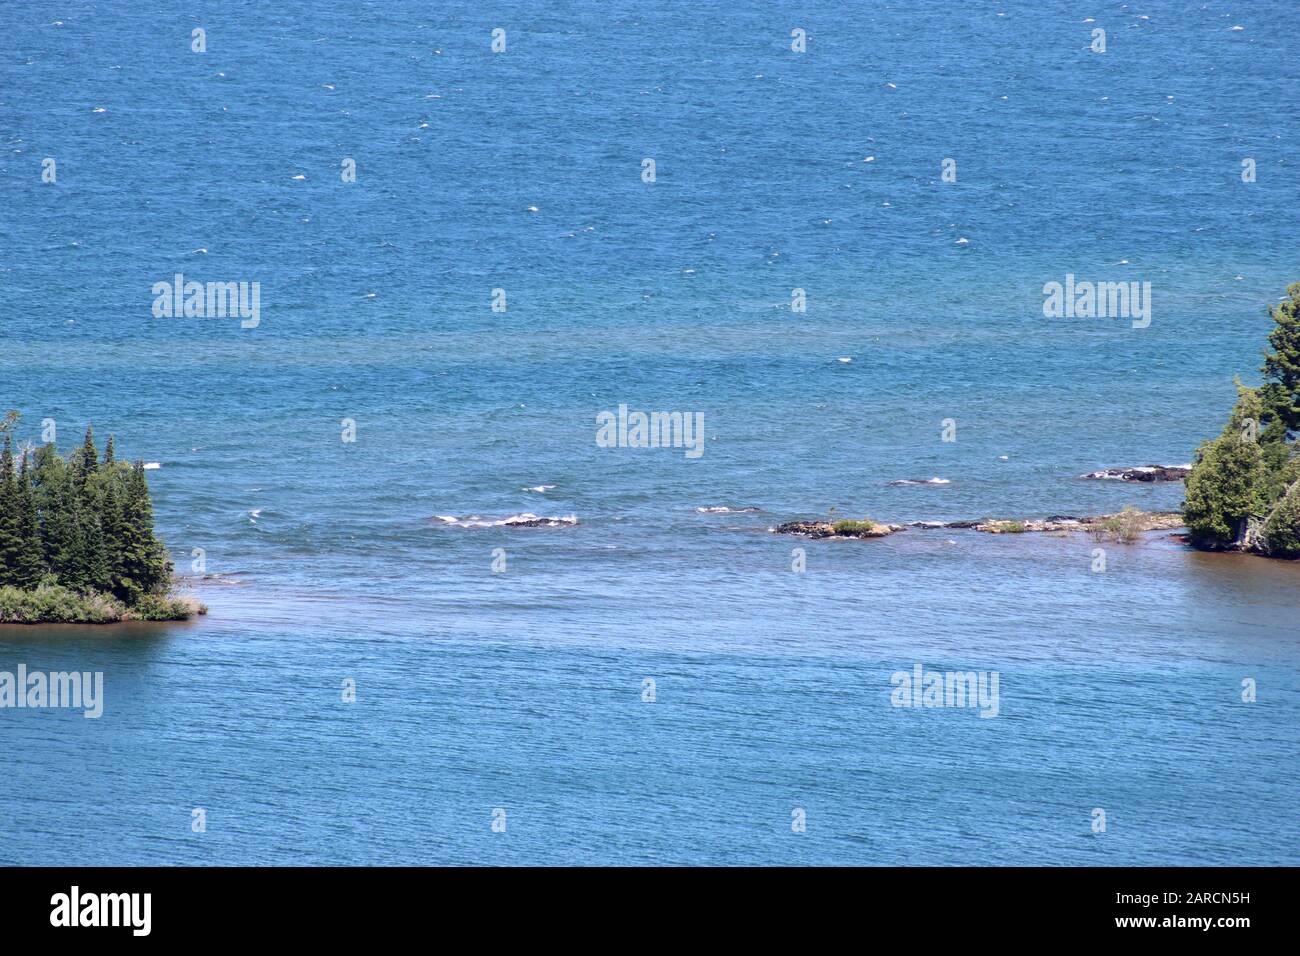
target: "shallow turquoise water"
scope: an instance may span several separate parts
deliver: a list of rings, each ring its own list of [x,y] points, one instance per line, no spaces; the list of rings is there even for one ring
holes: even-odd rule
[[[1092,541],[915,531],[877,542],[800,542],[767,534],[774,521],[828,512],[906,521],[1178,507],[1182,488],[1078,481],[1100,466],[1185,462],[1225,416],[1235,374],[1254,377],[1272,302],[1296,274],[1296,168],[1288,149],[1300,102],[1290,5],[988,5],[924,14],[895,3],[852,12],[816,2],[795,17],[708,5],[565,4],[543,13],[488,3],[454,16],[402,2],[358,5],[349,17],[302,4],[240,5],[186,18],[125,4],[7,5],[0,34],[0,289],[0,404],[24,410],[23,439],[54,417],[66,448],[88,421],[149,462],[160,531],[187,572],[192,548],[206,551],[208,618],[187,626],[0,631],[0,668],[103,670],[106,715],[3,710],[2,863],[1297,863],[1297,566],[1187,552],[1164,534],[1109,551],[1106,574],[1090,572]],[[915,665],[1000,672],[1000,714],[891,708],[889,675]],[[1152,324],[1043,318],[1041,288],[1065,275],[1153,284]],[[705,412],[705,454],[595,447],[595,414],[619,406]],[[180,271],[195,279],[260,281],[263,321],[152,318],[150,286]],[[434,517],[578,516],[567,528],[460,528]],[[208,29],[208,53],[188,52],[192,27]],[[1093,26],[1108,30],[1107,54],[1087,50]],[[789,52],[794,26],[808,29],[809,53]],[[942,158],[957,158],[958,182],[939,182]],[[57,159],[58,183],[40,183],[42,158]],[[891,479],[936,477],[948,485],[888,486]],[[343,156],[357,159],[357,183],[339,180]],[[192,808],[208,810],[207,833],[190,832]],[[1259,682],[1257,703],[1240,702],[1243,678]],[[506,53],[489,51],[494,26],[507,29]],[[807,290],[808,312],[789,311],[794,287]],[[1257,159],[1258,182],[1240,182],[1245,156]],[[491,312],[492,289],[507,289],[508,312]],[[790,832],[793,808],[807,810],[807,833]],[[358,441],[340,442],[341,419],[356,420]],[[943,419],[957,420],[957,442],[939,441]]]

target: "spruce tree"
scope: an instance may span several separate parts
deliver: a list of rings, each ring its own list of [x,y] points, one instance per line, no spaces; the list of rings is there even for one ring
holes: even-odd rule
[[[21,533],[20,503],[14,467],[10,434],[6,429],[0,451],[0,586],[19,584],[19,568],[22,561],[23,543]]]
[[[89,481],[98,472],[98,456],[93,437],[93,426],[88,426],[82,446],[71,462],[76,490],[80,493],[84,492]]]
[[[77,511],[73,577],[79,582],[76,586],[86,590],[108,591],[111,584],[102,528],[97,513],[79,504]]]
[[[131,606],[147,596],[167,592],[173,570],[165,548],[153,533],[153,511],[142,461],[133,466],[117,460],[111,436],[100,464],[90,428],[83,443],[66,461],[50,443],[29,454],[25,449],[16,470],[9,431],[12,415],[0,423],[0,583],[33,589],[50,577],[68,590],[110,592]]]
[[[60,584],[68,584],[68,572],[72,565],[76,543],[75,504],[76,497],[66,465],[51,443],[38,450],[34,495],[40,520],[40,534],[46,567],[58,577]]]
[[[137,461],[130,474],[123,511],[124,515],[121,529],[120,572],[121,586],[133,602],[143,596],[165,590],[170,581],[172,566],[160,541],[154,536],[152,507],[142,463]]]
[[[68,546],[62,558],[58,573],[60,584],[73,590],[84,590],[89,584],[90,573],[80,497],[73,489],[70,481],[67,489],[64,493],[63,504],[68,525]]]
[[[170,586],[174,568],[164,544],[154,533],[154,518],[151,499],[142,463],[138,463],[135,474],[142,503],[141,507],[148,549],[148,591],[160,593],[166,591]]]
[[[1270,351],[1266,353],[1262,372],[1268,381],[1263,390],[1270,414],[1283,422],[1290,432],[1300,432],[1300,282],[1287,287],[1288,298],[1276,306],[1270,307],[1269,313],[1276,325],[1269,337]]]
[[[29,468],[29,455],[25,450],[22,455],[18,483],[19,531],[22,543],[22,549],[16,571],[17,586],[30,589],[39,585],[45,569],[42,543],[40,538],[38,517]]]
[[[112,480],[106,485],[102,498],[101,520],[108,577],[108,588],[116,596],[126,601],[131,595],[129,589],[123,586],[124,568],[123,558],[126,536],[124,500],[119,476],[121,472],[114,472]]]

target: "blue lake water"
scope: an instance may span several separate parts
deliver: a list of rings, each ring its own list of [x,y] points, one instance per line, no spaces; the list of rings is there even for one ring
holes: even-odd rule
[[[802,5],[797,14],[721,3],[475,4],[470,14],[398,0],[328,9],[305,3],[219,5],[190,15],[122,2],[8,3],[0,13],[0,406],[24,411],[17,436],[34,442],[50,417],[66,450],[90,421],[126,455],[150,461],[158,529],[183,573],[202,548],[208,617],[186,625],[0,629],[0,669],[103,671],[105,712],[0,710],[0,863],[1297,864],[1300,751],[1300,565],[1189,552],[1164,532],[1107,551],[1107,572],[1093,573],[1090,538],[911,531],[878,541],[803,541],[767,533],[781,519],[829,514],[903,521],[1178,508],[1182,485],[1079,481],[1097,467],[1185,462],[1226,417],[1234,374],[1255,382],[1272,302],[1300,275],[1296,246],[1300,72],[1291,48],[1300,17],[1292,3],[1144,4]],[[891,707],[891,675],[915,666],[1000,674],[999,713]],[[1042,287],[1066,277],[1152,283],[1152,321],[1044,318]],[[596,414],[619,407],[704,412],[705,450],[597,448]],[[152,285],[181,273],[193,280],[260,282],[260,326],[229,318],[154,318]],[[434,517],[577,516],[577,525],[549,528],[463,527]],[[949,484],[888,486],[893,479],[933,477]],[[190,52],[193,28],[206,29],[207,53]],[[792,29],[807,30],[807,53],[791,52]]]

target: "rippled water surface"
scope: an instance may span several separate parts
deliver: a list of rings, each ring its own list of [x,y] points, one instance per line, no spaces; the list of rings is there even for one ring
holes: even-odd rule
[[[186,573],[196,547],[206,552],[208,617],[186,625],[0,629],[0,669],[103,671],[106,712],[0,710],[0,863],[768,863],[1297,864],[1300,566],[1189,552],[1165,531],[1107,551],[1107,571],[1096,574],[1090,538],[914,530],[877,541],[802,541],[768,533],[777,521],[830,514],[904,521],[1178,508],[1182,485],[1080,481],[1097,467],[1185,462],[1225,418],[1235,373],[1254,381],[1272,302],[1296,279],[1297,12],[1291,3],[1016,4],[805,4],[797,14],[718,3],[478,4],[467,14],[399,0],[347,6],[236,4],[181,16],[126,2],[8,3],[0,14],[0,405],[22,409],[21,439],[55,418],[66,449],[88,422],[148,462],[159,531]],[[596,447],[596,413],[619,406],[704,412],[705,454]],[[1066,277],[1152,283],[1152,324],[1043,318],[1043,284]],[[152,285],[179,272],[191,279],[260,281],[262,322],[152,317]],[[891,675],[915,667],[999,672],[999,710],[893,708]],[[578,519],[558,528],[467,527],[434,518],[524,514]],[[207,29],[208,53],[189,52],[193,27]],[[808,53],[790,52],[793,28],[808,30]],[[1089,51],[1093,28],[1107,29],[1107,53]],[[939,181],[944,157],[957,159],[957,183]],[[40,182],[44,158],[57,160],[57,184]],[[342,158],[356,159],[357,182],[340,181]],[[1242,158],[1257,160],[1257,182],[1241,182]],[[492,28],[507,30],[506,52],[491,53]]]

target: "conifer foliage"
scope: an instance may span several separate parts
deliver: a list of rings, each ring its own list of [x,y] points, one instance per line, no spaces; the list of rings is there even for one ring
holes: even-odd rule
[[[1268,340],[1271,348],[1265,353],[1264,383],[1258,390],[1238,384],[1238,400],[1221,435],[1201,446],[1186,482],[1187,490],[1184,512],[1192,544],[1207,549],[1236,549],[1282,557],[1300,557],[1300,443],[1292,438],[1300,428],[1300,282],[1289,286],[1287,298],[1268,311],[1275,324]]]
[[[109,605],[141,609],[140,617],[176,616],[168,598],[173,568],[164,545],[154,534],[152,505],[142,462],[132,465],[116,458],[111,437],[102,462],[89,427],[81,445],[65,459],[52,444],[15,451],[11,437],[16,416],[12,412],[1,426],[3,437],[0,441],[0,588],[49,594],[55,591],[101,599]],[[12,591],[5,592],[10,601],[16,599]]]

